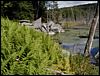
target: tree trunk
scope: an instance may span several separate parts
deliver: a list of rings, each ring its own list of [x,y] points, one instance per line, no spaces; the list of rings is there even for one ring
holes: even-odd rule
[[[48,22],[48,9],[47,11],[47,24]]]
[[[72,16],[72,21],[76,22],[75,21],[73,9],[75,8],[71,8]]]
[[[99,5],[97,3],[97,7],[95,15],[93,20],[92,21],[90,30],[88,39],[85,47],[84,54],[85,56],[89,56],[89,53],[91,49],[92,45],[95,32],[98,21],[99,17]]]

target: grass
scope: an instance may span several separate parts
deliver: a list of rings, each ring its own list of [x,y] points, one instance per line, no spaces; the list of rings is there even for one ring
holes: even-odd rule
[[[72,21],[67,21],[69,22],[64,22],[63,27],[66,28],[72,27],[80,24],[80,23]]]
[[[88,57],[84,57],[80,54],[75,54],[77,55],[70,56],[70,58],[71,70],[74,71],[75,76],[76,75],[99,75],[99,67],[92,64],[90,64],[90,58]]]

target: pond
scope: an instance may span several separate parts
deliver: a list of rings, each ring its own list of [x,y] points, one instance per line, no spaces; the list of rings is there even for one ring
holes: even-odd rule
[[[71,52],[72,53],[79,53],[79,52],[83,54],[84,53],[84,49],[87,41],[87,38],[81,38],[78,36],[83,36],[81,35],[86,36],[89,34],[89,29],[66,29],[65,32],[56,34],[54,37],[54,39],[56,39],[60,42],[62,43],[60,44],[62,48],[67,50]],[[99,38],[95,38],[93,41],[92,49],[93,48],[99,47]],[[96,34],[94,35],[99,37],[99,31],[96,31],[95,33]]]
[[[79,52],[83,54],[84,52],[85,47],[87,39],[78,39],[80,40],[75,42],[77,43],[66,43],[62,42],[61,47],[67,50],[70,50],[71,53],[79,53]],[[92,48],[100,47],[99,46],[99,39],[94,39]]]
[[[59,43],[60,41],[60,46],[67,51],[68,51],[72,54],[74,54],[79,53],[84,54],[84,51],[87,40],[87,38],[81,38],[78,36],[87,36],[89,33],[89,29],[88,28],[86,29],[66,29],[65,32],[61,33],[59,33],[53,36],[56,41],[57,39]],[[97,63],[96,62],[94,58],[94,56],[99,50],[99,38],[95,38],[93,41],[93,43],[90,54],[91,56],[91,63],[93,64]],[[96,29],[95,36],[99,37],[99,31],[97,30]]]

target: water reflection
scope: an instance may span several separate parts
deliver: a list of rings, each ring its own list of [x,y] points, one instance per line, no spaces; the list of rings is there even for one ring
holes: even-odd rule
[[[80,39],[77,41],[75,42],[74,40],[74,43],[66,43],[62,42],[61,46],[63,49],[67,49],[70,50],[71,53],[82,53],[83,55],[85,47],[87,39],[86,38],[84,39]],[[92,48],[99,47],[99,39],[94,39]]]

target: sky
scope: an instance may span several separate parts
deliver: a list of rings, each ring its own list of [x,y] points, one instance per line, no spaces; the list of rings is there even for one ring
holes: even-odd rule
[[[97,3],[97,1],[58,1],[58,7],[60,8],[65,7],[69,7],[79,5],[86,4],[90,3],[88,4],[93,3]]]

